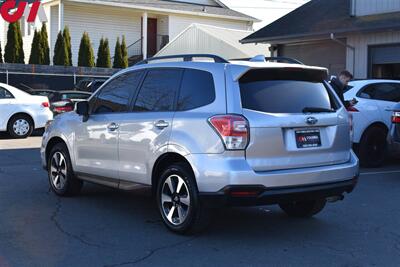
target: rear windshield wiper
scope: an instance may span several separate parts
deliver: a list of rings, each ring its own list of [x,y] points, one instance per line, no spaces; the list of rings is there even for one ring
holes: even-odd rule
[[[318,107],[306,107],[301,111],[304,113],[320,113],[331,112],[329,113],[335,112],[335,110],[326,108]]]

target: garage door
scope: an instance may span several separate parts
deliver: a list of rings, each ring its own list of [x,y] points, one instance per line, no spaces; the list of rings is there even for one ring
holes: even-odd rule
[[[309,65],[320,66],[328,68],[330,72],[330,75],[336,75],[346,68],[346,48],[343,46],[333,41],[329,40],[330,41],[312,42],[314,43],[290,44],[282,45],[278,47],[278,55],[282,56],[295,58],[301,61],[305,64]]]
[[[394,79],[400,79],[400,43],[395,45],[375,46],[369,46],[369,78]]]

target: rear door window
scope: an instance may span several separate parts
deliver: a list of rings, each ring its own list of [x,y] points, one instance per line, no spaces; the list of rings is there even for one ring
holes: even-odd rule
[[[241,98],[242,102],[242,107],[247,109],[269,113],[303,113],[306,108],[314,108],[333,111],[337,108],[337,104],[326,86],[324,82],[324,74],[320,72],[306,71],[297,69],[292,71],[288,70],[253,70],[243,76],[239,81],[240,85]]]
[[[364,89],[361,91],[360,96],[365,98],[379,100],[383,101],[398,102],[400,101],[400,87],[398,84],[386,83],[377,83],[368,86]]]
[[[148,71],[142,86],[140,90],[133,108],[133,111],[140,112],[150,112],[173,111],[176,95],[180,86],[183,71],[179,69],[153,69]]]
[[[11,99],[15,97],[9,92],[9,91],[5,89],[0,87],[0,99]]]

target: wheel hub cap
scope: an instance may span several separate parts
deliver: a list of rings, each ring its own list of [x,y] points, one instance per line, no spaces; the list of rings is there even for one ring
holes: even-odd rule
[[[13,125],[13,129],[14,133],[20,136],[26,135],[29,131],[30,130],[30,126],[28,122],[24,119],[20,119],[16,121],[15,121]]]
[[[165,181],[162,188],[161,195],[161,203],[162,211],[167,220],[174,225],[180,225],[185,222],[187,216],[190,209],[190,194],[187,186],[183,178],[177,175],[170,175]]]

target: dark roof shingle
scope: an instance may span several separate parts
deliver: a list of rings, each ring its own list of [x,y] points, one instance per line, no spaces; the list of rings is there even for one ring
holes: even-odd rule
[[[265,42],[275,43],[281,40],[288,40],[292,38],[302,38],[312,36],[328,35],[331,33],[338,33],[361,32],[377,30],[394,29],[400,28],[400,12],[389,13],[365,16],[355,17],[350,15],[350,0],[312,0],[283,17],[241,40],[242,43]]]
[[[114,2],[116,3],[129,4],[151,8],[156,8],[173,10],[190,12],[194,12],[215,15],[232,17],[234,18],[247,19],[250,21],[257,21],[257,19],[239,12],[233,10],[225,7],[209,6],[202,5],[198,4],[174,1],[162,0],[97,0],[93,3],[99,2],[110,3]]]

